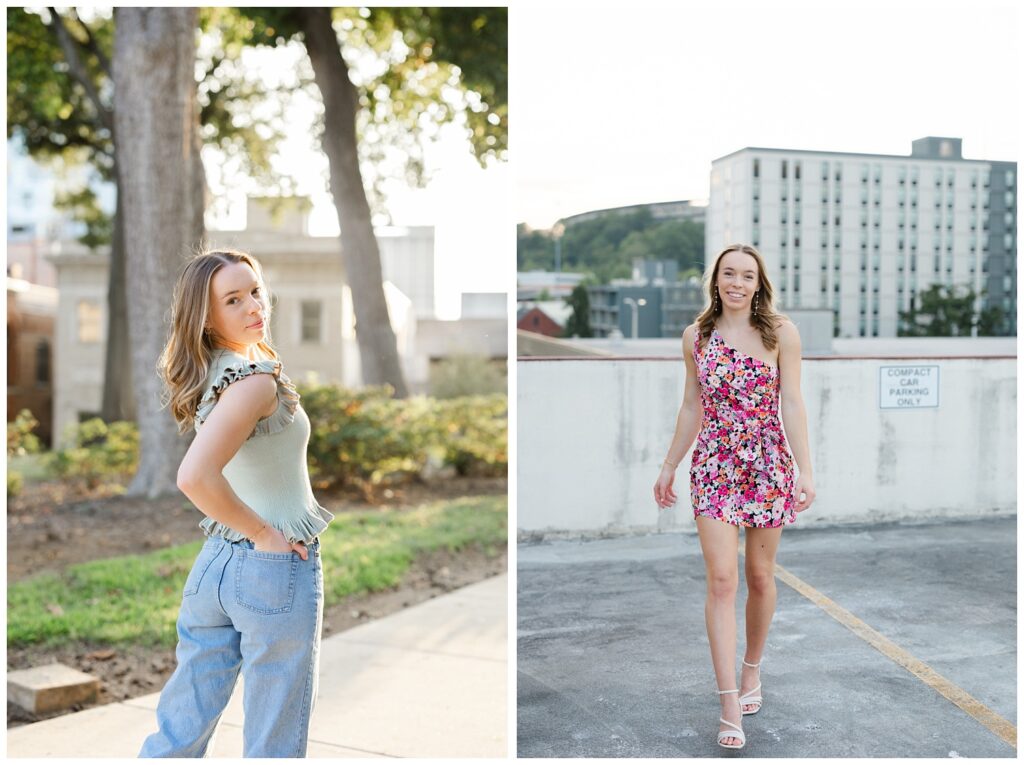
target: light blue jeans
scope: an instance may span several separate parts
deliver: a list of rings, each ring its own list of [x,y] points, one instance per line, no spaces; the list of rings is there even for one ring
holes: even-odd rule
[[[244,757],[305,757],[309,723],[317,692],[323,600],[323,579],[318,538],[308,545],[308,560],[303,561],[297,552],[279,553],[257,551],[249,540],[231,543],[220,537],[208,537],[197,557],[185,583],[177,626],[177,667],[160,694],[157,710],[158,731],[146,738],[138,757],[208,757],[216,727],[233,691],[240,671],[243,677]]]

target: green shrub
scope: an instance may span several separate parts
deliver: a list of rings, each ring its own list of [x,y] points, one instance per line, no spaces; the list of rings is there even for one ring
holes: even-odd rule
[[[12,497],[18,495],[22,491],[23,485],[23,477],[19,472],[8,469],[7,474],[7,497]]]
[[[507,472],[507,397],[502,393],[439,400],[423,396],[394,400],[391,386],[374,386],[353,390],[334,385],[299,385],[302,405],[312,423],[308,454],[311,476],[323,486],[338,485],[357,487],[369,496],[377,486],[418,476],[430,458],[435,463],[452,465],[460,475],[501,476]],[[91,488],[103,481],[124,481],[137,469],[139,448],[137,426],[130,422],[105,423],[96,417],[68,429],[65,440],[67,447],[46,455],[46,468],[59,478],[84,480]],[[9,450],[13,442],[28,450],[33,442],[22,434],[31,432],[26,422],[9,425]],[[8,495],[20,489],[20,474],[8,482]]]
[[[22,409],[18,414],[13,422],[7,422],[7,456],[22,456],[41,452],[41,443],[39,438],[32,432],[39,423],[29,409]]]
[[[120,479],[131,475],[137,468],[139,451],[137,426],[133,422],[121,421],[108,424],[99,418],[93,418],[79,424],[70,426],[66,432],[65,442],[69,444],[66,448],[53,452],[50,458],[50,466],[56,475],[62,478],[76,478],[85,480],[90,487],[95,487],[104,479]]]
[[[430,394],[438,399],[450,399],[460,397],[486,395],[494,393],[507,393],[507,379],[499,365],[484,356],[478,355],[454,355],[437,363],[431,368],[430,379]]]
[[[420,473],[431,454],[464,475],[503,475],[507,470],[507,397],[503,394],[442,400],[419,396],[393,400],[390,386],[370,387],[354,391],[336,386],[302,387],[302,404],[311,422],[309,453],[311,475],[325,484],[338,483],[357,486],[367,491],[389,479],[407,478]]]
[[[499,476],[507,474],[507,424],[508,414],[507,397],[501,393],[485,396],[464,397],[435,402],[436,418],[438,422],[437,442],[444,450],[444,462],[454,466],[460,475]]]

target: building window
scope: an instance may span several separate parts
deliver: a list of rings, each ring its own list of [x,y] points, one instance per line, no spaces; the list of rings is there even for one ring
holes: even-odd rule
[[[753,162],[753,178],[759,178],[759,159],[754,157]]]
[[[47,385],[51,382],[50,367],[50,346],[48,341],[44,339],[38,343],[36,350],[36,383],[39,385]]]
[[[781,160],[781,178],[786,180],[787,176],[787,160]]]
[[[317,300],[315,301],[301,301],[301,342],[306,343],[321,343],[322,313],[322,302]]]
[[[96,301],[80,300],[77,305],[77,338],[79,343],[98,343],[101,338],[101,307]]]
[[[797,181],[801,179],[801,169],[800,162],[794,162],[794,177]],[[1011,186],[1012,184],[1007,183]]]

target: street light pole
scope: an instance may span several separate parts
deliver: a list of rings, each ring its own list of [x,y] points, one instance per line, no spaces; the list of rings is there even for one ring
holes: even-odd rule
[[[639,306],[646,305],[646,301],[643,297],[638,300],[630,297],[626,297],[622,299],[624,303],[629,304],[632,310],[632,328],[631,337],[634,339],[638,338],[638,316]]]
[[[565,230],[565,226],[563,222],[560,221],[552,227],[552,233],[555,239],[555,273],[560,275],[561,269],[561,240]]]

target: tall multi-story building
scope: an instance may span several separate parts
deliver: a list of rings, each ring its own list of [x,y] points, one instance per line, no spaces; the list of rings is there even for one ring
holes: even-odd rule
[[[933,284],[971,288],[979,296],[976,309],[997,305],[1007,314],[1002,333],[1016,333],[1016,162],[963,159],[960,138],[928,137],[913,141],[910,156],[748,147],[713,160],[706,226],[706,257],[710,260],[723,246],[737,242],[752,243],[764,255],[780,309],[830,309],[833,313],[833,335],[838,337],[897,336],[900,311],[909,311],[919,294]]]

